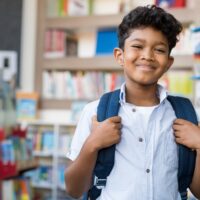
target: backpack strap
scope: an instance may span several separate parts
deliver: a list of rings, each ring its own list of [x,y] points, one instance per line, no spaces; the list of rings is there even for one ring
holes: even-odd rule
[[[196,154],[196,152],[183,145],[179,144],[178,146],[179,152],[179,158],[178,177],[178,184],[179,190],[181,197],[182,200],[186,200],[187,198],[187,189],[192,181],[193,174],[195,166]],[[182,97],[168,96],[167,98],[171,104],[175,112],[177,118],[179,118],[187,120],[197,125],[198,125],[198,121],[197,118],[196,113],[192,104],[189,99]]]
[[[114,164],[115,150],[115,145],[110,146],[110,147],[103,149],[98,152],[98,155],[95,167],[93,173],[93,185],[89,191],[88,196],[90,200],[95,200],[101,193],[101,189],[106,186],[107,177],[110,173],[112,169]],[[99,106],[98,104],[97,111],[97,119],[100,123],[101,122],[108,118],[119,115],[118,114],[118,113],[120,105],[119,100],[120,91],[119,89],[105,94],[100,98]]]
[[[115,149],[115,144],[110,147],[106,148],[99,151],[96,163],[93,174],[93,184],[91,188],[85,196],[85,199],[95,200],[101,194],[101,190],[106,184],[107,177],[110,173],[113,167],[114,163]],[[192,180],[195,164],[196,152],[191,150],[185,146],[180,144],[179,147],[179,159],[178,178],[179,190],[182,200],[187,200],[187,190]],[[114,92],[110,92],[103,95],[100,100],[97,110],[97,118],[99,122],[103,121],[108,118],[113,116],[117,116],[120,107],[119,100],[120,90],[115,90]],[[198,123],[197,117],[194,109],[190,101],[186,98],[180,97],[168,96],[167,100],[168,99],[172,106],[175,112],[177,118],[181,118],[189,121],[197,125]]]

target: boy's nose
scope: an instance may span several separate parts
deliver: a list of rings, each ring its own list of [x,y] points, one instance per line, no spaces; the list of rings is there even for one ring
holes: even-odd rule
[[[147,60],[153,61],[154,60],[154,56],[153,52],[149,49],[144,49],[142,52],[141,58]]]

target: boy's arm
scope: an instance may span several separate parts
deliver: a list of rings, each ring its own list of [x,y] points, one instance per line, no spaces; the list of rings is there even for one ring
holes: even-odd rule
[[[98,150],[96,148],[93,144],[93,142],[88,139],[83,146],[79,155],[76,160],[70,163],[65,172],[65,180],[67,193],[71,196],[75,198],[79,198],[83,193],[89,189],[91,183],[92,173],[92,172],[94,168],[97,157]]]
[[[194,150],[196,150],[197,154],[196,159],[195,169],[191,185],[190,184],[190,189],[193,194],[198,198],[200,198],[200,127],[199,127],[188,121],[181,119],[176,119],[173,126],[176,142],[184,145]]]
[[[190,184],[190,189],[193,194],[199,199],[200,199],[200,147],[197,151],[196,149],[197,154],[196,159],[195,169],[191,185]]]
[[[98,153],[100,149],[108,147],[119,142],[121,135],[121,118],[117,116],[108,119],[102,122],[97,122],[96,117],[93,117],[92,122],[92,128],[91,133],[85,142],[78,156],[75,161],[71,162],[71,163],[65,172],[65,177],[66,189],[68,194],[73,197],[78,198],[85,192],[90,188],[93,171],[96,161]]]

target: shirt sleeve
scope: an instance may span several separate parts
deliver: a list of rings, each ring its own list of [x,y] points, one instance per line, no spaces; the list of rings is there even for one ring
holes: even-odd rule
[[[68,158],[73,161],[77,158],[85,141],[89,135],[91,131],[91,122],[92,116],[96,115],[97,111],[97,106],[99,101],[97,100],[86,105],[83,110],[80,117],[74,134],[69,152],[68,151],[67,158]]]

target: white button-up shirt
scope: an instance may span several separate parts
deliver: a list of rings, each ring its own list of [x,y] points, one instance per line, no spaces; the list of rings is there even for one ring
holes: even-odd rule
[[[157,106],[149,107],[138,107],[126,102],[125,95],[125,85],[122,85],[120,95],[120,105],[119,115],[122,120],[122,133],[120,143],[116,145],[115,160],[114,166],[110,174],[107,179],[106,187],[102,191],[101,195],[97,200],[177,200],[178,196],[178,182],[177,178],[178,168],[178,150],[174,138],[172,127],[173,122],[176,117],[173,109],[167,98],[167,92],[163,87],[158,85],[158,95],[160,102]],[[68,156],[71,160],[75,160],[79,153],[83,144],[90,133],[91,127],[91,117],[96,114],[98,103],[100,101],[94,101],[85,107],[78,123]]]

